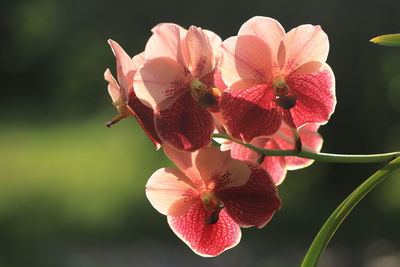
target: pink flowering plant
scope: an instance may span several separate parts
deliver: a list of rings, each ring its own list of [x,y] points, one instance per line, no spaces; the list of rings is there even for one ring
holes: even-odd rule
[[[343,220],[360,200],[400,164],[399,152],[370,155],[345,155],[321,153],[323,138],[318,132],[319,126],[327,123],[335,108],[336,102],[334,73],[326,62],[329,49],[328,37],[320,26],[302,25],[286,32],[277,20],[258,16],[250,19],[241,26],[237,35],[223,40],[215,33],[192,25],[188,30],[174,23],[162,23],[155,26],[143,52],[131,58],[115,41],[108,40],[116,59],[116,81],[108,68],[103,75],[108,83],[108,91],[119,115],[105,125],[109,127],[124,118],[135,117],[156,148],[161,148],[177,168],[163,168],[156,171],[149,179],[146,185],[146,196],[156,210],[167,217],[168,224],[174,233],[196,253],[202,256],[216,256],[238,244],[241,238],[241,228],[253,227],[263,228],[282,206],[277,186],[283,182],[289,170],[295,170],[309,166],[315,161],[341,162],[345,163],[386,162],[385,166],[368,179],[338,206],[320,230],[300,266],[316,266],[320,255]],[[375,38],[370,41],[393,46],[400,44],[398,35],[394,34]]]

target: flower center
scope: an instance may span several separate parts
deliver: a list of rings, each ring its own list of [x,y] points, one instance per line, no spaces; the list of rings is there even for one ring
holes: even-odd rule
[[[277,105],[283,108],[288,110],[294,107],[296,103],[297,98],[296,94],[289,95],[290,91],[290,89],[286,82],[285,78],[283,76],[279,75],[273,79],[273,83],[274,93],[276,97],[276,99],[274,100]]]
[[[221,99],[221,92],[216,88],[211,88],[207,87],[203,82],[196,78],[191,81],[190,86],[190,91],[193,98],[199,106],[206,107],[211,107],[216,106],[220,103]]]
[[[290,89],[287,85],[284,77],[280,76],[274,78],[273,83],[274,91],[275,95],[279,97],[288,95],[290,91]]]
[[[205,218],[205,223],[210,224],[214,224],[218,222],[220,212],[224,207],[221,201],[218,200],[211,191],[206,190],[202,192],[201,193],[201,199],[203,203],[204,208],[205,208],[207,215]]]

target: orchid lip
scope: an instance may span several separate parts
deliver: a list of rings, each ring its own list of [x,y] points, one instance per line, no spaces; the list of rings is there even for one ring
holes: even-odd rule
[[[207,108],[208,107],[216,106],[220,103],[221,99],[221,92],[216,88],[211,88],[207,87],[203,82],[196,78],[191,81],[190,86],[190,91],[192,96],[195,101],[199,106]]]
[[[273,82],[274,94],[279,97],[288,95],[290,91],[290,88],[287,86],[285,78],[283,76],[279,76],[275,78],[274,77]]]

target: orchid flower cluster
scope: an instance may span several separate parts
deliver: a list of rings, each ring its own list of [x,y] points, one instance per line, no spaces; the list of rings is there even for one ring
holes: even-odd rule
[[[104,74],[113,103],[120,114],[106,125],[111,125],[126,117],[134,116],[157,149],[162,148],[165,153],[178,168],[163,168],[156,171],[147,182],[146,194],[153,207],[168,218],[168,223],[174,233],[196,253],[203,256],[216,256],[239,243],[241,236],[241,227],[264,227],[282,205],[276,187],[283,182],[287,171],[302,168],[311,164],[314,160],[291,156],[265,156],[238,143],[250,144],[263,149],[291,149],[295,151],[320,152],[323,140],[317,129],[329,119],[336,105],[334,73],[326,62],[329,48],[328,37],[320,26],[302,25],[286,32],[277,20],[258,16],[250,19],[241,26],[237,35],[222,41],[220,37],[211,31],[192,26],[187,29],[173,23],[162,23],[155,26],[143,52],[131,58],[114,40],[108,40],[116,59],[117,81],[108,68]],[[230,136],[217,145],[212,142],[214,133]]]

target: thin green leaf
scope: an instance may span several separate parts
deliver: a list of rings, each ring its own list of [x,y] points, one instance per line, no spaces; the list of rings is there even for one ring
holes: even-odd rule
[[[370,177],[346,198],[336,209],[327,220],[322,227],[315,238],[305,256],[301,265],[301,267],[315,267],[317,264],[320,256],[325,249],[327,245],[338,228],[347,216],[363,197],[365,197],[371,190],[385,179],[387,175],[400,168],[400,157],[398,157],[389,163]]]
[[[372,42],[380,45],[387,46],[400,46],[400,34],[386,34],[388,35],[384,35],[378,36],[370,40]]]

